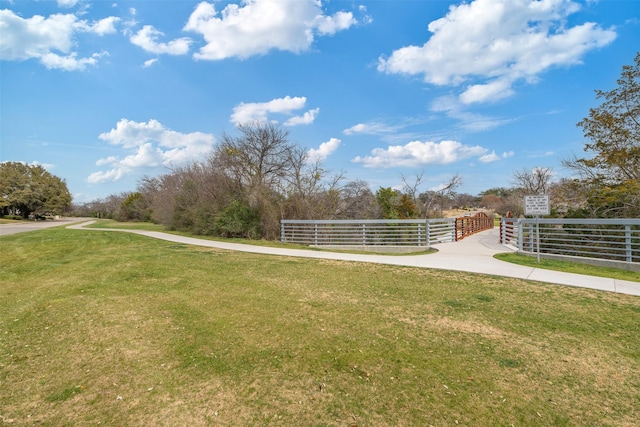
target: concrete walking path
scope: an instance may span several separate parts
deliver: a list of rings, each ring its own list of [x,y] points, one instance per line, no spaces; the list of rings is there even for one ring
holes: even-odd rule
[[[12,223],[0,224],[0,237],[20,233],[39,230],[46,228],[58,227],[65,224],[70,224],[90,220],[90,218],[82,218],[67,217],[55,220],[31,221],[24,220],[22,221],[16,221]]]
[[[640,296],[640,282],[635,282],[568,273],[518,265],[497,260],[492,256],[499,253],[512,251],[499,243],[499,230],[494,228],[468,237],[461,241],[434,245],[438,252],[433,254],[397,256],[370,254],[356,254],[279,248],[215,241],[144,230],[105,229],[101,228],[95,231],[114,231],[127,232],[178,243],[260,254],[376,263],[411,267],[428,268],[468,272],[530,280],[554,284],[587,288]],[[94,221],[72,225],[66,228],[93,230],[85,227],[95,222]]]

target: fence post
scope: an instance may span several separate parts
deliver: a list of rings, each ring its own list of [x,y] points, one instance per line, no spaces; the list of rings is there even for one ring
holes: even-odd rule
[[[430,223],[429,219],[425,219],[425,235],[426,245],[429,249],[430,245]]]
[[[314,225],[314,245],[317,246],[318,246],[318,225],[316,222]]]
[[[632,262],[632,249],[631,242],[632,244],[631,233],[631,226],[632,225],[629,224],[625,225],[625,235],[626,257],[626,261],[630,263]]]
[[[454,221],[454,237],[453,241],[457,241],[458,239],[458,220],[457,217]]]
[[[281,220],[281,232],[280,230],[281,236],[281,242],[284,243],[285,243],[286,240],[285,235],[285,229],[284,220]]]
[[[366,246],[366,225],[364,222],[362,225],[362,238],[363,246]]]
[[[454,225],[452,233],[453,233],[452,239],[452,242],[456,242],[457,240],[456,224],[457,220],[455,218],[453,219]]]
[[[523,252],[523,246],[524,248],[523,241],[523,228],[522,223],[520,219],[517,220],[518,226],[518,244],[519,252]]]

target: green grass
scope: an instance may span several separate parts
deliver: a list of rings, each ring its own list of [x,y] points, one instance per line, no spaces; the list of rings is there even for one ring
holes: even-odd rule
[[[141,222],[120,222],[109,220],[101,219],[87,227],[89,228],[108,229],[106,228],[154,231],[161,232],[184,236],[223,242],[246,244],[264,247],[270,247],[290,249],[298,249],[316,251],[325,251],[356,254],[373,254],[377,253],[392,256],[402,256],[423,255],[437,252],[437,249],[431,248],[419,251],[407,253],[397,253],[368,251],[348,250],[325,249],[321,247],[312,247],[308,245],[287,243],[283,243],[279,241],[267,240],[255,240],[239,238],[226,238],[196,235],[191,233],[173,230],[168,230],[164,225]]]
[[[186,246],[130,234],[56,228],[1,237],[2,252],[0,271],[0,419],[17,424],[68,425],[242,425],[368,426],[459,425],[589,425],[634,426],[640,417],[640,297],[487,276],[380,265],[257,255]]]
[[[640,273],[618,269],[602,267],[567,261],[543,260],[538,265],[537,258],[511,253],[502,253],[495,256],[499,260],[532,267],[593,276],[640,282]],[[186,236],[237,243],[284,248],[323,251],[319,248],[310,248],[309,246],[284,243],[264,240],[230,239],[214,238],[203,236],[198,236],[188,233],[173,231],[169,231],[162,225],[147,223],[125,222],[118,222],[111,220],[99,220],[90,228],[101,228],[134,229],[164,232]],[[394,254],[398,256],[424,255],[437,252],[437,246],[424,251],[405,254]],[[330,252],[361,253],[371,254],[373,252],[361,252],[350,250],[341,251],[333,249]],[[386,252],[385,255],[394,255]]]
[[[640,273],[636,272],[612,268],[602,267],[567,261],[546,259],[542,258],[538,264],[537,257],[528,256],[514,253],[502,253],[494,256],[496,259],[520,265],[557,271],[617,279],[622,280],[640,282]]]

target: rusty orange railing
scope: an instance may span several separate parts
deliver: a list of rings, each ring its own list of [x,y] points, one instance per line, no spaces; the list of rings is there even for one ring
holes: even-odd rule
[[[455,231],[456,241],[462,240],[464,238],[474,234],[494,227],[494,223],[493,219],[483,212],[479,212],[472,216],[455,218]]]

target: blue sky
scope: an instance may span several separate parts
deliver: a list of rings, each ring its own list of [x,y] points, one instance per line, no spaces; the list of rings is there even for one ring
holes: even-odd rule
[[[65,179],[76,204],[135,189],[139,180],[206,157],[223,134],[236,135],[238,122],[262,120],[278,123],[333,175],[343,173],[348,180],[365,179],[373,189],[400,186],[404,177],[424,176],[421,191],[435,189],[455,174],[462,176],[461,192],[476,194],[491,187],[510,186],[514,170],[549,166],[557,177],[569,176],[560,161],[582,153],[585,141],[576,123],[598,104],[593,90],[614,88],[623,65],[631,64],[640,45],[639,4],[633,0],[570,1],[566,0],[477,0],[473,1],[367,0],[100,1],[78,0],[38,1],[0,1],[0,160],[44,165],[51,173]]]

